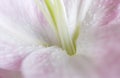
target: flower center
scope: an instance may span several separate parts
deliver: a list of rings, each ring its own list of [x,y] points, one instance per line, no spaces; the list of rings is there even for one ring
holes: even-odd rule
[[[79,33],[79,26],[80,25],[76,26],[76,28],[73,35],[71,37],[69,32],[68,29],[67,22],[67,18],[64,5],[62,1],[63,0],[45,0],[43,1],[44,3],[45,8],[41,8],[44,7],[40,5],[42,4],[38,4],[40,8],[40,9],[43,13],[49,23],[53,29],[55,31],[60,44],[59,46],[63,49],[66,50],[67,54],[71,56],[75,54],[76,54],[76,43]],[[37,1],[39,0],[36,0],[36,3],[41,3]]]

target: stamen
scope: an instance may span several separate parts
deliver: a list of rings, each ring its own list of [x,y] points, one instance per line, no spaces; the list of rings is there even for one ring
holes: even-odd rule
[[[50,17],[48,21],[50,23],[51,21],[53,25],[50,26],[53,28],[54,28],[57,34],[60,41],[60,47],[65,50],[66,50],[67,54],[71,56],[72,55],[76,54],[76,41],[78,37],[79,33],[79,26],[77,26],[74,35],[73,33],[73,37],[71,37],[68,30],[66,18],[67,18],[64,5],[62,1],[63,0],[44,0],[44,1],[49,13],[48,16],[48,18],[50,14],[51,19],[50,21]],[[44,9],[43,15],[45,12],[45,16],[46,14]],[[46,19],[48,19],[47,16]],[[40,8],[42,8],[41,6]]]

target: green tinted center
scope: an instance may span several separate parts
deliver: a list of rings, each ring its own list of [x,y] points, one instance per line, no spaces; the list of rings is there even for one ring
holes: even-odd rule
[[[51,25],[54,30],[56,31],[57,35],[58,39],[59,37],[60,43],[60,47],[65,50],[66,50],[67,54],[71,56],[72,55],[76,54],[76,43],[79,33],[79,26],[76,26],[76,28],[72,37],[71,37],[69,32],[68,29],[66,18],[67,18],[66,13],[65,11],[63,2],[60,0],[44,0],[44,2],[46,6],[48,11],[53,24],[54,25]],[[48,19],[46,16],[46,20],[47,18],[49,23],[50,21],[51,23],[50,19]],[[45,14],[45,12],[42,13]]]

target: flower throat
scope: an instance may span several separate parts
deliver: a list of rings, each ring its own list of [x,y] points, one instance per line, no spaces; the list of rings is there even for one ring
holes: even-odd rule
[[[47,10],[47,11],[43,8],[42,8],[41,4],[38,3],[41,3],[37,0],[35,0],[37,4],[38,4],[40,9],[43,13],[48,22],[51,26],[51,27],[55,32],[59,41],[59,46],[64,50],[66,50],[67,54],[71,56],[76,54],[76,42],[78,38],[80,29],[80,28],[79,24],[78,27],[77,25],[72,36],[70,36],[70,32],[69,34],[66,18],[67,18],[63,2],[61,1],[63,0],[44,0],[44,4]]]

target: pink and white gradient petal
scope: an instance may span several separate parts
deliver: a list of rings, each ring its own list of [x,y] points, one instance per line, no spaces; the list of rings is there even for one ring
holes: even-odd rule
[[[100,78],[119,78],[120,76],[119,74],[120,70],[120,58],[119,60],[120,54],[120,47],[119,49],[120,43],[120,34],[119,36],[120,30],[120,0],[97,0],[95,1],[94,1],[86,16],[86,17],[82,25],[81,31],[81,35],[79,39],[78,44],[80,46],[79,50],[80,54],[87,56],[92,58],[96,64],[97,68],[98,66],[98,71]]]
[[[70,57],[64,53],[65,52],[55,47],[50,47],[48,48],[39,50],[35,52],[34,52],[27,57],[24,61],[22,65],[22,69],[24,77],[27,78],[89,78],[87,77],[92,78],[98,78],[98,76],[96,72],[96,69],[94,68],[94,64],[92,64],[92,61],[87,58],[83,56],[80,56]]]
[[[120,0],[94,0],[91,7],[89,9],[84,21],[81,25],[81,31],[79,39],[77,44],[78,46],[78,55],[74,57],[70,57],[68,56],[62,51],[56,47],[44,48],[40,49],[42,48],[28,47],[28,49],[25,45],[23,46],[17,45],[12,43],[8,44],[9,43],[0,42],[0,51],[0,60],[0,68],[5,68],[2,70],[1,69],[0,76],[1,74],[2,73],[7,72],[5,69],[14,70],[21,70],[25,78],[81,78],[79,77],[86,78],[119,78],[120,76],[119,74],[120,70],[120,58],[119,60],[120,52],[120,47],[119,49],[120,43],[120,34],[119,36],[120,30],[120,10],[119,12],[120,4]],[[13,73],[8,72],[9,77]],[[1,0],[4,4],[7,0],[5,1]],[[29,17],[33,19],[34,19],[34,15],[33,13],[33,17]],[[14,19],[18,17],[21,19],[21,15],[20,18],[18,15]],[[30,18],[25,16],[27,16],[27,15],[22,15],[27,18]],[[40,19],[44,16],[40,15]],[[27,10],[27,12],[28,16],[30,15],[29,14]],[[17,2],[13,0],[13,4],[15,2]],[[32,22],[34,26],[34,20]],[[7,3],[8,6],[9,2],[9,1]],[[19,14],[21,11],[20,12],[17,10]],[[21,0],[20,3],[22,2],[23,3]],[[15,13],[17,12],[12,12]],[[23,18],[22,21],[23,23]],[[41,20],[36,20],[39,21]],[[3,77],[4,78],[5,74]]]
[[[17,36],[14,34],[16,34],[21,37],[20,35],[22,34],[22,35],[27,37],[32,40],[30,41],[32,42],[36,40],[37,41],[36,44],[40,41],[42,43],[57,44],[57,39],[54,32],[53,31],[49,24],[46,20],[39,8],[37,4],[36,2],[35,4],[35,0],[10,0],[12,1],[4,0],[5,1],[1,0],[0,0],[0,27],[5,29],[9,32],[13,32],[11,33],[15,35],[13,36]],[[24,39],[28,39],[26,38],[21,38]],[[42,6],[43,8],[45,7],[43,6]],[[28,41],[30,40],[25,40]],[[52,34],[52,38],[51,36]],[[19,33],[16,33],[17,32]]]

